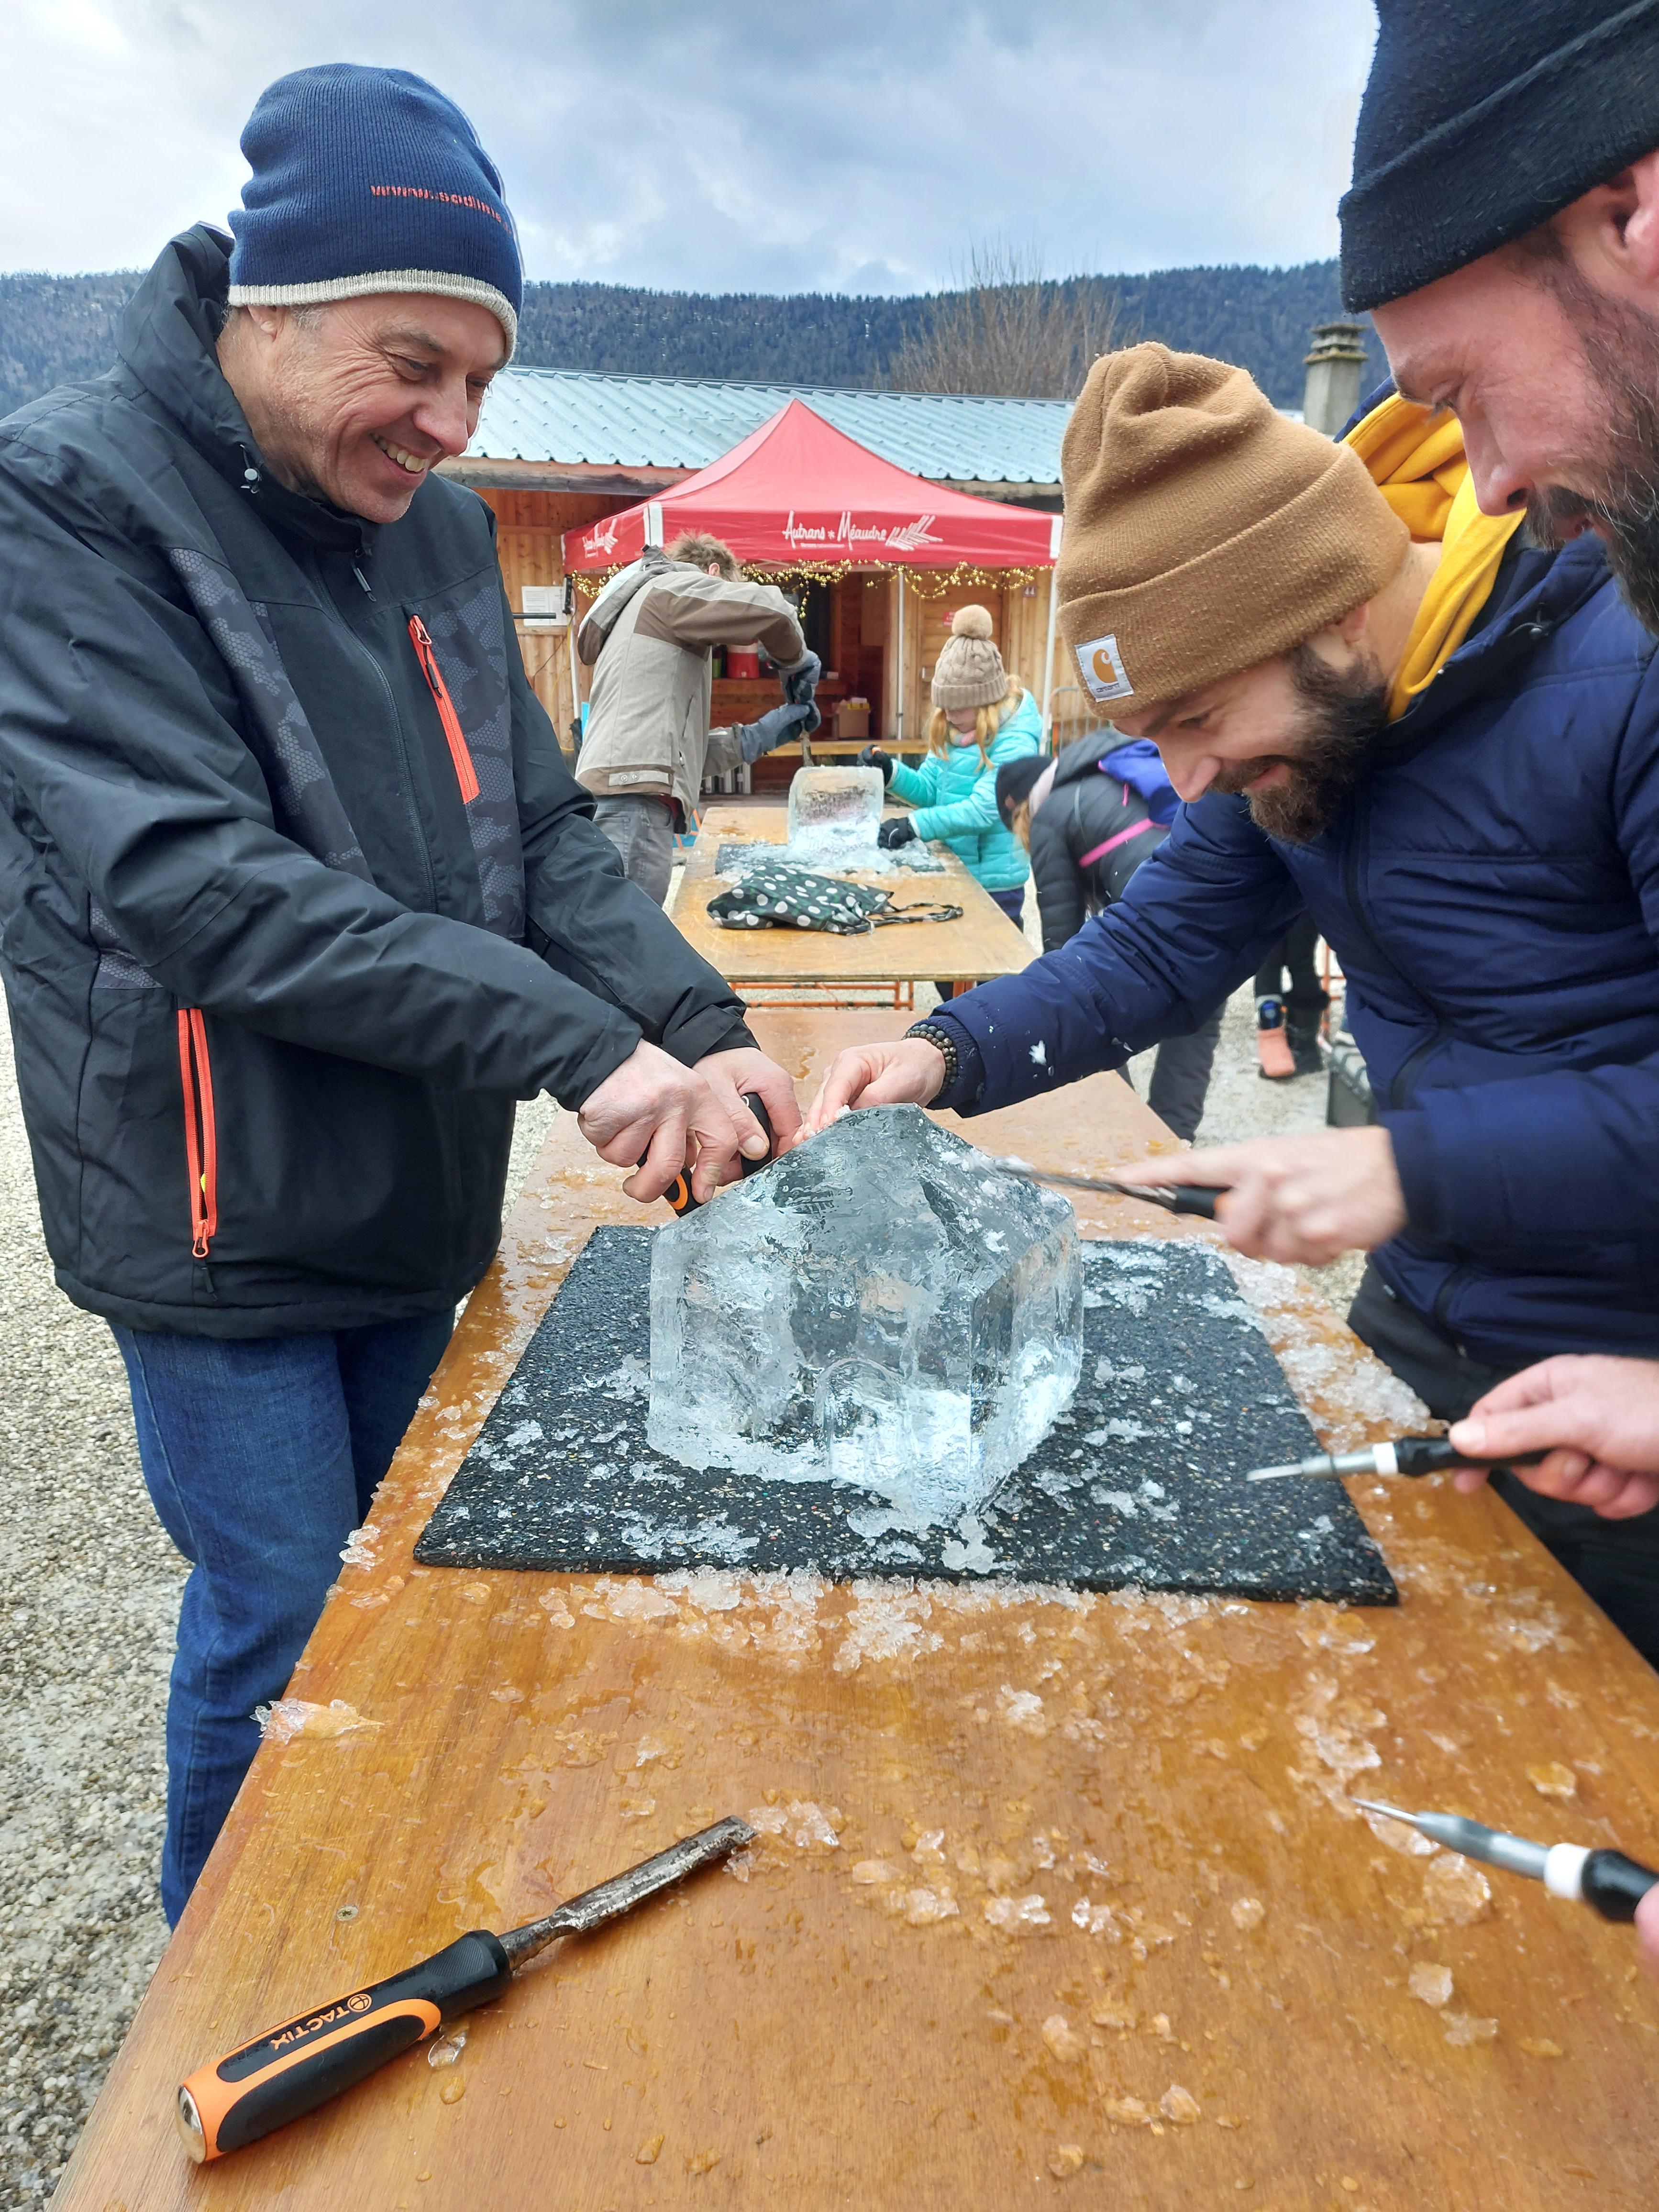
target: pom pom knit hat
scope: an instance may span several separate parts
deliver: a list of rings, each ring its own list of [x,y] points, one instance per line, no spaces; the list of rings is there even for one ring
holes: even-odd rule
[[[235,242],[230,262],[229,305],[307,305],[391,292],[433,294],[471,301],[497,316],[511,353],[523,294],[517,239],[498,175],[463,112],[425,80],[403,70],[331,64],[294,72],[264,91],[241,137],[241,149],[253,173],[229,222]]]
[[[931,694],[933,705],[945,711],[994,705],[1007,695],[1008,681],[1000,652],[992,637],[992,617],[986,608],[972,604],[958,610],[952,618],[951,635],[940,651],[932,681]]]

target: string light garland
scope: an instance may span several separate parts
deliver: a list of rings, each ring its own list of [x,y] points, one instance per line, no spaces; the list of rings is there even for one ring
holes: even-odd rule
[[[862,577],[869,587],[897,575],[922,599],[939,599],[963,588],[995,590],[1034,584],[1054,574],[1051,565],[988,568],[981,564],[961,562],[949,568],[917,567],[906,564],[876,566],[864,562],[805,562],[787,565],[756,562],[744,563],[744,573],[755,580],[779,585],[842,582],[849,577]],[[627,563],[619,563],[604,571],[571,571],[576,588],[587,599],[594,598]]]

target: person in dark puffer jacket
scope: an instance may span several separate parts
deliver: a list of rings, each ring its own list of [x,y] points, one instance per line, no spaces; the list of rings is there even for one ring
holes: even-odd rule
[[[1655,641],[1628,610],[1593,536],[1543,553],[1520,538],[1522,515],[1480,513],[1455,420],[1390,394],[1339,445],[1278,416],[1241,372],[1145,345],[1096,363],[1066,434],[1060,620],[1078,669],[1118,726],[1155,738],[1186,805],[1170,836],[1121,899],[1056,952],[927,1014],[906,1039],[842,1054],[808,1115],[809,1129],[860,1103],[915,1103],[978,1114],[1123,1063],[1245,980],[1299,909],[1313,914],[1347,977],[1350,1021],[1377,1097],[1378,1122],[1124,1165],[1123,1181],[1222,1185],[1221,1223],[1243,1250],[1315,1265],[1354,1248],[1370,1254],[1350,1324],[1440,1415],[1455,1419],[1502,1379],[1558,1353],[1659,1353],[1659,680]],[[1659,1662],[1659,1510],[1626,1516],[1536,1492],[1523,1468],[1505,1498],[1645,1656]]]
[[[262,95],[242,142],[252,170],[230,238],[200,226],[167,246],[128,306],[111,371],[34,401],[0,425],[0,883],[5,990],[46,1237],[61,1289],[111,1324],[127,1368],[144,1477],[166,1528],[189,1560],[169,1700],[162,1905],[176,1921],[258,1745],[255,1705],[280,1697],[453,1325],[497,1247],[516,1099],[553,1093],[603,1158],[641,1169],[630,1190],[654,1198],[684,1166],[689,1125],[711,1139],[696,1180],[767,1147],[737,1085],[794,1127],[793,1087],[754,1047],[738,998],[623,873],[525,677],[485,504],[432,467],[465,448],[489,377],[511,352],[522,280],[500,178],[453,103],[409,73],[338,65],[295,72]]]
[[[1162,843],[1179,803],[1153,745],[1144,740],[1119,740],[1103,753],[1101,732],[1076,740],[1052,759],[1028,757],[1006,763],[997,773],[996,796],[1000,817],[1029,850],[1046,952],[1055,951],[1077,933],[1086,920],[1122,897],[1135,871]],[[1191,1142],[1200,1122],[1224,1012],[1221,1005],[1189,1035],[1165,1039],[1158,1047],[1147,1095],[1149,1104],[1176,1136]]]
[[[1659,634],[1659,6],[1602,0],[1377,0],[1379,35],[1355,131],[1352,185],[1340,206],[1343,298],[1348,308],[1370,311],[1401,390],[1451,405],[1465,423],[1479,497],[1494,515],[1524,502],[1540,543],[1561,544],[1588,526],[1598,532],[1631,605],[1649,630]],[[1659,1462],[1659,1365],[1559,1358],[1508,1381],[1474,1410],[1494,1418],[1454,1434],[1460,1449],[1496,1457],[1551,1449],[1534,1482],[1563,1504],[1639,1511],[1651,1505]],[[1659,1947],[1659,1891],[1644,1901]],[[1601,1419],[1611,1392],[1631,1419]]]

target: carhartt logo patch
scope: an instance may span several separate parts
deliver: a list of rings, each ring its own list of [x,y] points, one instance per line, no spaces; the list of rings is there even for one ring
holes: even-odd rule
[[[1133,696],[1133,687],[1127,678],[1115,635],[1109,635],[1079,644],[1075,649],[1076,659],[1086,688],[1098,703]]]

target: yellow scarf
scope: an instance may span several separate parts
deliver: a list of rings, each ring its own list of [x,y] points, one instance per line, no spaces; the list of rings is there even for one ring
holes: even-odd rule
[[[1415,542],[1441,542],[1443,553],[1419,611],[1389,697],[1389,719],[1397,719],[1430,684],[1467,635],[1491,592],[1505,547],[1524,517],[1519,513],[1491,518],[1480,511],[1456,416],[1391,395],[1357,424],[1346,441],[1357,451],[1391,508],[1407,526]]]

